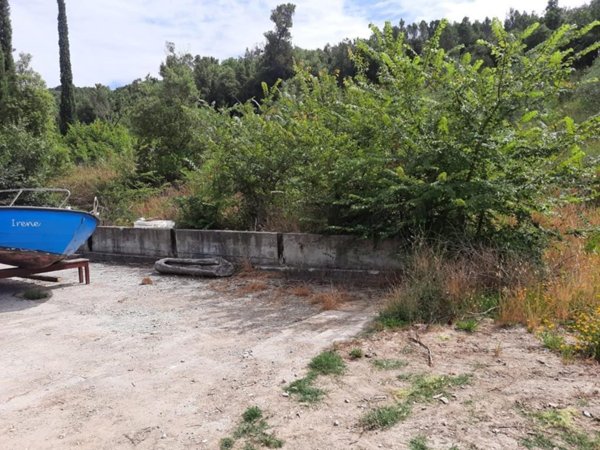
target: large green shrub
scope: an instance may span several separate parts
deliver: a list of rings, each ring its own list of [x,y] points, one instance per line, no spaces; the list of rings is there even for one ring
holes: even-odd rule
[[[68,163],[68,155],[49,138],[37,137],[22,127],[14,126],[5,126],[0,128],[0,189],[7,189],[25,187],[35,187],[41,185],[52,172],[59,170]]]
[[[569,87],[570,68],[573,58],[569,50],[562,50],[570,40],[584,32],[568,26],[561,27],[546,41],[528,52],[523,41],[536,29],[534,25],[517,37],[506,33],[498,21],[493,23],[496,42],[487,44],[496,66],[486,67],[466,54],[459,60],[448,56],[438,45],[440,29],[419,56],[412,55],[400,36],[394,37],[389,24],[383,31],[375,30],[380,50],[375,50],[363,43],[358,46],[362,53],[380,62],[381,70],[378,85],[358,84],[365,105],[369,100],[378,106],[364,111],[364,116],[376,114],[380,125],[372,130],[386,146],[379,169],[359,193],[348,188],[345,195],[348,211],[362,209],[379,218],[382,225],[378,231],[392,234],[420,229],[427,233],[442,234],[495,235],[502,230],[523,230],[532,224],[532,213],[547,206],[549,193],[572,187],[583,169],[581,143],[599,131],[600,118],[595,117],[577,124],[571,118],[558,116],[555,112],[559,94]],[[357,226],[351,221],[346,228],[352,230]]]
[[[115,125],[103,121],[97,120],[90,124],[77,123],[70,126],[64,140],[70,151],[72,161],[79,164],[83,163],[88,164],[102,162],[108,162],[118,159],[122,161],[127,160],[133,162],[133,150],[134,140],[127,128],[117,124]]]

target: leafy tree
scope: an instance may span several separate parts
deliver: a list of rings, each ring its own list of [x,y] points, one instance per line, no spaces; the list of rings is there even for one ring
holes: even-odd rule
[[[40,137],[36,137],[22,128],[14,125],[5,125],[0,128],[0,165],[2,169],[0,173],[0,189],[9,189],[17,187],[29,187],[39,185],[47,174],[50,166],[53,150],[48,140]]]
[[[225,106],[234,104],[239,94],[240,86],[235,73],[236,64],[231,60],[226,61],[221,65],[217,58],[195,56],[193,66],[195,83],[201,98],[209,103],[218,106]]]
[[[347,39],[333,46],[326,45],[323,51],[325,56],[328,70],[329,73],[338,75],[339,84],[343,83],[343,80],[349,77],[354,77],[357,72],[356,67],[351,57],[351,55],[355,46],[353,42]]]
[[[461,43],[463,45],[466,47],[470,47],[474,44],[475,40],[475,33],[472,25],[468,17],[464,17],[461,23],[458,25],[457,30],[458,36]]]
[[[548,2],[545,10],[544,21],[545,25],[551,30],[555,30],[563,23],[562,10],[558,4],[558,0],[548,0]]]
[[[75,104],[73,78],[70,60],[70,56],[66,10],[64,0],[57,0],[58,4],[58,23],[59,45],[60,74],[61,86],[61,95],[59,115],[59,127],[62,134],[66,134],[69,125],[75,122],[75,118],[76,108]]]
[[[13,91],[6,106],[10,120],[6,122],[17,126],[37,137],[46,137],[54,131],[55,104],[53,97],[47,89],[46,85],[39,73],[35,72],[30,66],[32,57],[28,54],[21,54],[16,64],[16,77]]]
[[[113,111],[111,121],[116,124],[119,123],[132,128],[131,121],[131,117],[136,108],[143,103],[144,98],[154,96],[161,81],[148,75],[145,79],[137,79],[125,86],[118,88],[111,92],[112,104]]]
[[[191,54],[178,55],[171,43],[168,47],[169,53],[165,63],[161,64],[160,73],[163,80],[159,83],[147,83],[142,87],[146,90],[132,110],[130,118],[133,131],[138,138],[137,145],[138,164],[141,172],[152,172],[162,180],[173,181],[181,178],[183,168],[191,169],[199,162],[203,147],[202,136],[206,131],[202,127],[202,117],[213,111],[208,108],[198,108],[199,96],[194,80]]]
[[[41,76],[30,68],[31,55],[21,54],[15,65],[15,79],[10,96],[4,104],[6,118],[0,124],[0,188],[9,188],[40,185],[52,173],[64,169],[68,163],[68,156],[58,144],[55,132],[55,103]]]
[[[279,5],[272,11],[271,18],[275,25],[275,30],[265,33],[266,43],[261,63],[262,68],[261,73],[261,80],[271,86],[279,79],[285,80],[293,75],[293,49],[290,30],[293,23],[293,17],[296,5],[289,3]]]
[[[112,121],[114,114],[113,96],[110,88],[101,84],[97,84],[93,87],[74,88],[76,111],[76,116],[81,123],[90,124],[99,119],[105,121]]]

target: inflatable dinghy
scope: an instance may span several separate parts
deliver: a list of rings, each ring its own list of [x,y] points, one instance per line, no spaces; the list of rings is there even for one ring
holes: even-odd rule
[[[232,263],[220,257],[213,257],[209,258],[194,259],[176,258],[165,258],[160,260],[155,263],[155,270],[160,273],[204,277],[227,277],[233,275],[235,269]]]

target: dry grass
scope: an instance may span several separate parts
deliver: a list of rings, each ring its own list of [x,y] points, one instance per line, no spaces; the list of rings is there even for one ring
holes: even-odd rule
[[[332,287],[328,290],[323,292],[314,293],[310,298],[310,303],[316,305],[320,305],[323,310],[334,310],[338,309],[341,305],[349,301],[351,301],[353,297],[346,291],[342,289]]]
[[[450,322],[466,314],[476,314],[490,309],[503,288],[512,284],[521,283],[524,272],[520,267],[525,265],[521,262],[503,257],[496,251],[490,248],[466,246],[458,252],[450,253],[442,248],[433,247],[426,244],[420,244],[414,250],[409,259],[401,281],[390,290],[386,307],[380,314],[380,325],[392,327],[413,322]]]
[[[552,244],[544,253],[544,262],[547,270],[543,277],[532,277],[529,283],[515,286],[501,297],[499,322],[507,324],[516,323],[526,324],[530,329],[535,329],[545,322],[557,323],[569,320],[579,313],[600,306],[600,254],[585,250],[585,233],[579,230],[599,229],[600,225],[600,208],[588,209],[570,205],[558,210],[551,216],[539,217],[538,221],[548,228],[552,228],[561,233],[562,239]]]
[[[262,279],[271,279],[280,277],[280,275],[276,272],[256,269],[249,260],[243,260],[239,265],[239,269],[236,275],[241,278]]]
[[[255,280],[247,283],[237,289],[237,295],[247,295],[265,291],[270,287],[265,281],[259,280]]]
[[[93,205],[94,197],[97,196],[99,191],[122,176],[115,168],[108,165],[97,165],[95,166],[76,166],[65,175],[50,181],[49,186],[63,187],[69,189],[72,194],[70,201],[73,205],[87,209]]]
[[[158,195],[149,197],[144,199],[138,204],[133,205],[132,210],[136,217],[143,217],[147,220],[175,220],[178,216],[180,212],[180,209],[176,202],[176,198],[187,194],[187,191],[183,190],[179,190],[173,187],[168,187]]]
[[[297,285],[299,286],[294,286],[286,288],[286,293],[297,297],[307,297],[312,296],[313,292],[312,288],[306,285]]]

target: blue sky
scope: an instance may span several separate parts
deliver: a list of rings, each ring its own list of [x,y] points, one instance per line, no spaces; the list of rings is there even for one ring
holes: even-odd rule
[[[165,41],[175,42],[177,50],[221,59],[242,55],[246,49],[262,44],[264,32],[272,28],[269,18],[271,10],[284,0],[104,0],[66,0],[71,48],[71,58],[75,84],[79,86],[88,86],[100,83],[114,86],[124,84],[148,74],[156,75],[160,63],[165,57]],[[380,25],[387,19],[396,24],[402,18],[408,23],[420,19],[430,20],[444,17],[459,21],[465,16],[475,19],[482,19],[487,16],[504,18],[510,8],[542,12],[548,0],[519,1],[515,0],[319,0],[286,0],[296,4],[296,12],[292,31],[294,44],[304,48],[316,48],[348,38],[369,36],[368,23]],[[23,52],[33,54],[33,66],[51,87],[59,83],[57,32],[57,3],[52,0],[9,0],[13,27],[13,43],[17,53]],[[561,0],[560,6],[577,6],[587,2],[580,0]]]

